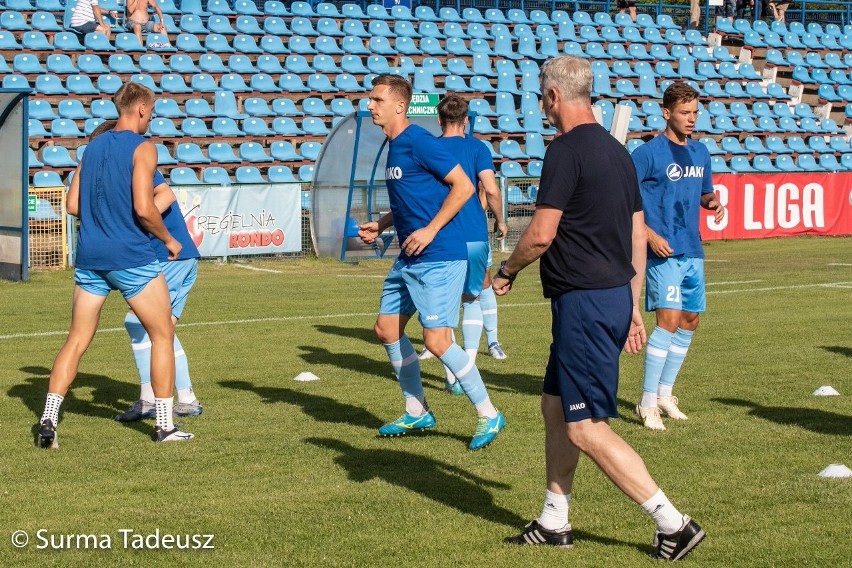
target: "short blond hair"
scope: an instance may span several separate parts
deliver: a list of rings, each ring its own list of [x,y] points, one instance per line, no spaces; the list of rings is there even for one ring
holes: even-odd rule
[[[128,81],[117,90],[113,97],[113,101],[120,115],[129,112],[137,105],[141,103],[153,103],[154,99],[154,92],[147,87],[141,84],[132,81]]]

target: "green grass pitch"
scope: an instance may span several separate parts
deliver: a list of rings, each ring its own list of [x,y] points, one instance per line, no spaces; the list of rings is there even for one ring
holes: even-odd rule
[[[534,267],[522,272],[509,296],[499,299],[500,337],[509,359],[496,361],[481,347],[478,361],[492,399],[508,418],[507,428],[492,447],[473,454],[465,448],[475,428],[475,415],[467,400],[442,393],[443,370],[436,359],[422,362],[426,392],[439,424],[434,432],[406,438],[378,439],[375,428],[401,414],[402,400],[384,351],[372,335],[380,287],[390,261],[368,261],[352,266],[329,261],[304,260],[284,262],[260,261],[247,265],[204,263],[178,332],[188,355],[194,385],[205,410],[202,416],[181,421],[198,438],[189,443],[156,445],[149,439],[152,423],[121,425],[111,418],[138,397],[138,383],[123,323],[124,304],[116,294],[106,303],[101,326],[62,409],[58,451],[41,451],[33,445],[33,428],[43,407],[49,369],[65,335],[70,315],[72,272],[34,273],[29,283],[0,283],[0,566],[337,566],[614,567],[659,565],[648,558],[653,525],[644,512],[613,487],[587,458],[581,460],[570,512],[577,542],[572,550],[508,547],[500,543],[539,513],[544,490],[543,439],[538,403],[549,338],[550,314]],[[612,427],[642,454],[653,476],[676,505],[700,521],[709,537],[685,562],[695,566],[847,566],[852,556],[852,479],[822,479],[816,474],[829,464],[852,462],[852,238],[790,238],[707,244],[708,306],[675,389],[689,421],[668,424],[665,434],[644,430],[631,412],[641,390],[643,357],[623,355],[619,398],[621,417]],[[132,546],[157,531],[162,535],[214,535],[211,549],[139,549]],[[836,387],[841,397],[815,397],[810,394],[822,384]],[[30,544],[14,548],[15,531],[25,531]],[[292,381],[303,370],[321,378],[307,383]],[[408,332],[420,348],[420,327],[413,321]],[[97,539],[77,541],[77,535],[97,535]]]

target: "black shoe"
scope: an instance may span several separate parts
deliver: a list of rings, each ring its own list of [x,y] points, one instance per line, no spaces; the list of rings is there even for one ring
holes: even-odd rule
[[[175,427],[169,431],[165,430],[158,426],[155,426],[154,432],[152,438],[155,442],[164,442],[187,441],[193,439],[194,435],[190,433],[184,432],[178,427]]]
[[[569,524],[565,530],[559,531],[553,531],[542,528],[536,519],[526,525],[523,532],[517,536],[505,538],[503,542],[508,544],[529,545],[547,545],[565,548],[569,548],[573,546],[573,534]]]
[[[38,446],[45,449],[58,448],[58,440],[55,427],[53,423],[50,419],[46,419],[41,422],[38,435]]]
[[[705,533],[697,523],[688,516],[684,516],[685,525],[678,532],[666,535],[659,532],[655,534],[654,541],[654,546],[656,547],[655,558],[676,561],[682,559],[700,543],[705,537]]]

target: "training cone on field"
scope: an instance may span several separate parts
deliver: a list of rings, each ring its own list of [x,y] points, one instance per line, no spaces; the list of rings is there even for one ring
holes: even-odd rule
[[[295,376],[293,380],[301,382],[307,382],[320,380],[320,378],[314,374],[310,372],[303,372]]]
[[[852,477],[852,469],[842,464],[830,464],[818,474],[820,477],[829,478],[848,478]]]
[[[837,390],[830,386],[821,386],[813,392],[813,396],[838,396],[841,394]]]

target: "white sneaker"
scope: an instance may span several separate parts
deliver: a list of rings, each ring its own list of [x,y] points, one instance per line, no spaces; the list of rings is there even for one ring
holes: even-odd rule
[[[433,355],[429,350],[424,348],[424,349],[419,356],[419,360],[424,360],[429,359],[434,357],[434,353]]]
[[[678,408],[679,400],[676,396],[669,397],[657,397],[657,404],[660,411],[672,418],[678,420],[686,420],[689,418]]]
[[[635,412],[643,421],[645,427],[653,430],[662,431],[666,430],[666,429],[661,419],[660,411],[659,407],[641,407],[638,403],[635,408]]]
[[[489,346],[489,352],[492,357],[496,359],[501,360],[506,359],[506,355],[503,350],[499,342],[492,342]]]

